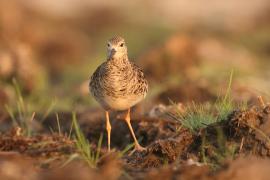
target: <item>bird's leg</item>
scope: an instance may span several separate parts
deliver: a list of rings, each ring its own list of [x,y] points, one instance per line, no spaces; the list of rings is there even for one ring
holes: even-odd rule
[[[107,137],[108,145],[108,152],[110,152],[110,142],[111,130],[111,126],[109,118],[109,113],[110,112],[106,111],[106,125],[107,135],[108,139]]]
[[[132,127],[130,121],[130,109],[129,107],[127,114],[125,118],[125,120],[128,125],[130,131],[134,140],[135,144],[135,150],[142,151],[146,149],[142,147],[138,142],[135,135]]]

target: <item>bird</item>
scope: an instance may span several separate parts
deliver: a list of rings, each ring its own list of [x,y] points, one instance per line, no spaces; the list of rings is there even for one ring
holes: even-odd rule
[[[96,101],[100,104],[105,111],[106,125],[107,134],[108,150],[110,153],[111,133],[111,127],[109,113],[112,111],[127,111],[125,118],[125,121],[127,124],[134,141],[135,146],[133,151],[142,151],[147,149],[140,145],[136,137],[131,124],[131,120],[130,116],[131,108],[141,101],[146,97],[148,90],[148,82],[141,68],[128,59],[128,55],[127,46],[125,40],[120,36],[114,36],[107,41],[107,60],[97,67],[97,68],[90,78],[89,87],[90,94],[94,97]]]

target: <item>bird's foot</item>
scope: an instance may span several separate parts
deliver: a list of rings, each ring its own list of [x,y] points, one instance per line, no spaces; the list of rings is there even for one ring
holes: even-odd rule
[[[141,151],[145,151],[147,149],[143,147],[142,146],[138,144],[136,145],[135,146],[135,150],[141,152]]]
[[[146,151],[148,149],[141,146],[142,145],[137,144],[136,146],[135,144],[135,148],[128,154],[131,155],[135,152],[137,151],[138,152]]]

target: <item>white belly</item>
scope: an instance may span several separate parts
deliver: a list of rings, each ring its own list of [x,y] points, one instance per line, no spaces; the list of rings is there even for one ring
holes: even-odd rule
[[[118,98],[115,98],[108,96],[105,97],[101,99],[103,100],[99,100],[100,104],[107,110],[111,109],[112,110],[126,110],[135,105],[143,99],[144,99],[144,96],[130,96]]]

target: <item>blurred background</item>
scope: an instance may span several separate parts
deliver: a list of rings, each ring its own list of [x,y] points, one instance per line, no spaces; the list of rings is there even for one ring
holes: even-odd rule
[[[37,1],[29,0],[0,0],[0,111],[5,112],[5,104],[16,106],[18,95],[14,86],[20,87],[22,95],[28,104],[28,108],[36,112],[44,112],[45,107],[50,107],[52,103],[55,111],[78,111],[98,106],[88,92],[88,84],[89,78],[99,64],[106,60],[106,41],[111,37],[117,35],[123,36],[127,42],[130,59],[143,68],[150,83],[150,91],[142,106],[147,107],[160,103],[169,104],[171,100],[184,103],[192,101],[198,102],[215,101],[218,96],[225,92],[232,68],[234,72],[232,91],[236,101],[248,101],[252,103],[258,94],[269,100],[270,78],[270,5],[269,0],[241,0],[213,1],[175,0],[167,1],[145,0],[130,1],[118,0],[114,1],[92,0],[41,0]]]

